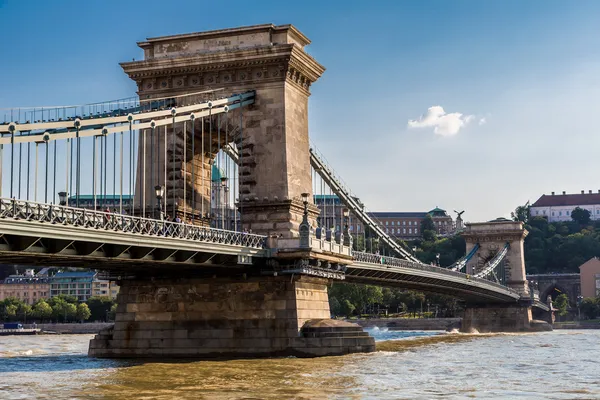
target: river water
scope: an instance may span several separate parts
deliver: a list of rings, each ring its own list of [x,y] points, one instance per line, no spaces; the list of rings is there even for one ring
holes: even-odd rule
[[[14,336],[0,337],[0,399],[263,399],[435,399],[491,398],[514,399],[600,399],[600,331],[560,331],[531,334],[466,335],[429,332],[397,332],[377,330],[370,331],[378,341],[378,351],[374,353],[312,359],[285,358],[257,360],[203,361],[180,363],[157,362],[137,363],[115,360],[90,359],[86,355],[90,335]]]

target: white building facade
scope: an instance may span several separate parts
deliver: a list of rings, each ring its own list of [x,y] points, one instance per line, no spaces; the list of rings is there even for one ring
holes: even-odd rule
[[[600,220],[600,189],[596,194],[590,190],[586,194],[584,190],[579,194],[566,194],[566,192],[559,194],[543,195],[534,203],[530,206],[530,217],[542,217],[547,218],[548,222],[563,222],[572,221],[571,213],[577,207],[584,209],[590,212],[590,216],[592,220]]]

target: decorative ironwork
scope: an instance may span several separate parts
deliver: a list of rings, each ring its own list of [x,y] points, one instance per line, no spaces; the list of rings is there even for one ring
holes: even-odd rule
[[[262,249],[266,246],[266,236],[179,223],[92,210],[12,199],[0,198],[0,219],[9,219],[22,220],[43,223],[68,225],[84,229],[101,229],[126,233],[189,240],[201,242],[214,243]]]
[[[493,274],[495,269],[499,266],[500,262],[504,259],[507,253],[510,246],[508,241],[503,248],[497,253],[495,257],[490,260],[483,268],[481,271],[475,274],[475,277],[481,278]]]

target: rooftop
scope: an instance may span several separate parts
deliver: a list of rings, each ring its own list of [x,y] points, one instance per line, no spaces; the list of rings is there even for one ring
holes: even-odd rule
[[[75,272],[71,271],[66,271],[68,272],[59,272],[53,277],[56,278],[92,278],[96,275],[96,271],[79,271]]]
[[[8,284],[19,284],[32,283],[36,284],[43,283],[48,283],[48,278],[46,277],[34,277],[22,275],[10,275],[1,283]]]
[[[425,212],[370,212],[368,214],[377,218],[424,218],[429,213]]]
[[[590,190],[587,194],[583,191],[579,194],[566,194],[564,191],[563,194],[554,194],[554,192],[550,195],[542,195],[536,202],[532,204],[532,207],[541,207],[564,206],[580,206],[600,204],[600,193],[592,193]]]

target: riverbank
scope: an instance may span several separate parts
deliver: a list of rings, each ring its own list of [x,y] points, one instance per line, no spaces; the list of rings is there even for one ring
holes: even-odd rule
[[[575,322],[569,321],[571,322],[556,322],[552,325],[554,329],[600,329],[600,323],[596,321],[594,322],[589,322],[585,321]]]
[[[23,324],[23,329],[36,329],[40,330],[40,333],[73,334],[96,334],[102,329],[107,328],[113,325],[112,321],[108,323],[102,322],[95,322],[91,323],[61,323],[39,324],[34,325],[32,324]]]
[[[460,329],[462,318],[376,318],[372,319],[356,319],[346,320],[349,322],[355,323],[365,328],[386,328],[390,330],[403,330],[412,331],[410,330],[425,331],[431,330],[440,331],[449,331],[453,329]]]

